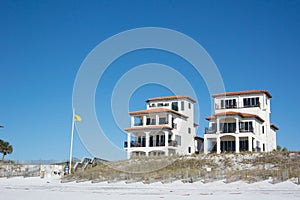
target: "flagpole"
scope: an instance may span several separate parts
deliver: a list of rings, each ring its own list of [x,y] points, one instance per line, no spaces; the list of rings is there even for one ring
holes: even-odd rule
[[[72,131],[71,136],[70,151],[69,166],[69,174],[71,174],[72,164],[72,155],[73,145],[74,133],[75,117],[75,111],[73,108],[72,123]]]

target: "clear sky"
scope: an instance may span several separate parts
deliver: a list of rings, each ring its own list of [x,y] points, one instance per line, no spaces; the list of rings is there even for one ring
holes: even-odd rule
[[[14,153],[6,158],[17,160],[34,160],[45,159],[68,160],[71,129],[73,84],[81,64],[90,51],[107,38],[125,30],[142,27],[164,27],[184,33],[202,45],[214,60],[222,76],[227,91],[234,91],[254,89],[267,89],[273,96],[271,102],[272,112],[271,121],[280,127],[277,137],[278,144],[292,150],[300,150],[299,139],[299,112],[298,99],[300,99],[299,87],[300,39],[300,1],[166,1],[103,1],[18,1],[0,0],[0,125],[5,125],[0,131],[0,138],[9,141],[14,147]],[[200,110],[198,135],[203,137],[203,130],[208,124],[204,118],[210,114],[210,97],[202,78],[196,75],[187,62],[174,55],[155,50],[133,52],[118,59],[108,68],[100,82],[96,96],[96,108],[98,117],[108,138],[121,148],[126,137],[122,127],[116,127],[110,112],[110,96],[115,84],[125,72],[138,65],[153,62],[160,63],[173,67],[188,79],[197,93]],[[173,94],[167,89],[154,84],[141,87],[131,96],[129,110],[145,109],[145,98]],[[75,135],[74,156],[80,158],[89,155],[80,141],[78,135]]]

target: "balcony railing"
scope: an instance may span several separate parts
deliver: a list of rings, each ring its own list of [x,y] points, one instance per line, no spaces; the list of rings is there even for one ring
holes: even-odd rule
[[[178,147],[177,146],[177,141],[173,140],[169,140],[168,142],[168,146]]]
[[[221,106],[220,104],[215,104],[215,109],[218,110],[227,109],[231,109],[246,108],[256,107],[260,108],[260,104],[254,105],[246,105],[242,104],[228,105]]]
[[[149,147],[161,147],[165,146],[165,141],[149,141]],[[146,147],[146,142],[141,142],[131,141],[130,146],[131,147]],[[177,147],[177,141],[173,140],[169,140],[168,142],[168,146],[175,147]],[[124,148],[127,148],[128,147],[128,143],[126,140],[124,143]]]
[[[205,132],[203,133],[208,134],[216,134],[217,130],[215,129],[205,128]],[[254,132],[253,128],[247,130],[245,129],[239,129],[239,133],[245,133],[250,132],[254,133]],[[234,130],[220,130],[220,133],[235,133],[236,131],[236,129],[232,129]]]
[[[130,144],[131,147],[145,147],[145,145],[146,147],[145,142],[141,142],[131,141]],[[127,148],[128,147],[128,143],[126,140],[124,143],[124,148]]]
[[[149,126],[153,125],[157,125],[156,122],[146,122],[146,126],[151,125]],[[158,123],[158,125],[167,125],[170,123],[167,121],[163,122]],[[145,125],[141,122],[137,123],[134,123],[134,126],[143,126]]]

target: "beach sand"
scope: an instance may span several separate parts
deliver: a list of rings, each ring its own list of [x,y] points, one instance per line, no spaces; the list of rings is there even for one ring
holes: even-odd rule
[[[41,199],[46,200],[61,200],[65,199],[80,200],[100,200],[140,199],[144,200],[161,199],[171,200],[190,199],[196,199],[213,200],[217,199],[228,200],[242,199],[245,200],[249,199],[253,200],[255,198],[261,200],[285,200],[283,199],[294,200],[300,200],[300,186],[291,181],[287,181],[276,184],[271,184],[269,180],[250,184],[240,181],[227,184],[223,181],[219,181],[207,183],[198,182],[194,183],[188,183],[176,182],[167,184],[163,184],[159,182],[150,184],[137,183],[127,184],[124,182],[111,183],[103,182],[99,183],[83,182],[79,183],[73,182],[65,183],[61,183],[58,177],[42,178],[37,177],[31,178],[16,177],[14,178],[0,178],[0,191],[1,199],[10,200],[20,199],[25,200]]]

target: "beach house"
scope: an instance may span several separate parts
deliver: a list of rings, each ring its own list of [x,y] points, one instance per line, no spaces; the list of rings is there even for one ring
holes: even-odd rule
[[[146,100],[147,105],[147,109],[132,112],[128,112],[131,117],[131,127],[125,129],[128,133],[126,142],[124,143],[124,147],[127,151],[128,158],[140,156],[149,156],[172,155],[176,154],[179,155],[189,155],[198,151],[200,151],[200,147],[203,140],[204,139],[196,136],[196,127],[197,125],[194,121],[194,106],[195,100],[186,96],[167,96],[163,97],[157,97]]]
[[[249,151],[268,152],[276,149],[276,132],[279,128],[270,122],[270,116],[271,112],[270,105],[270,100],[273,96],[266,90],[249,90],[251,91],[229,92],[212,95],[213,99],[214,107],[213,115],[205,118],[209,121],[209,128],[205,128],[204,141],[204,153],[214,152],[218,153],[225,152],[234,152]]]

